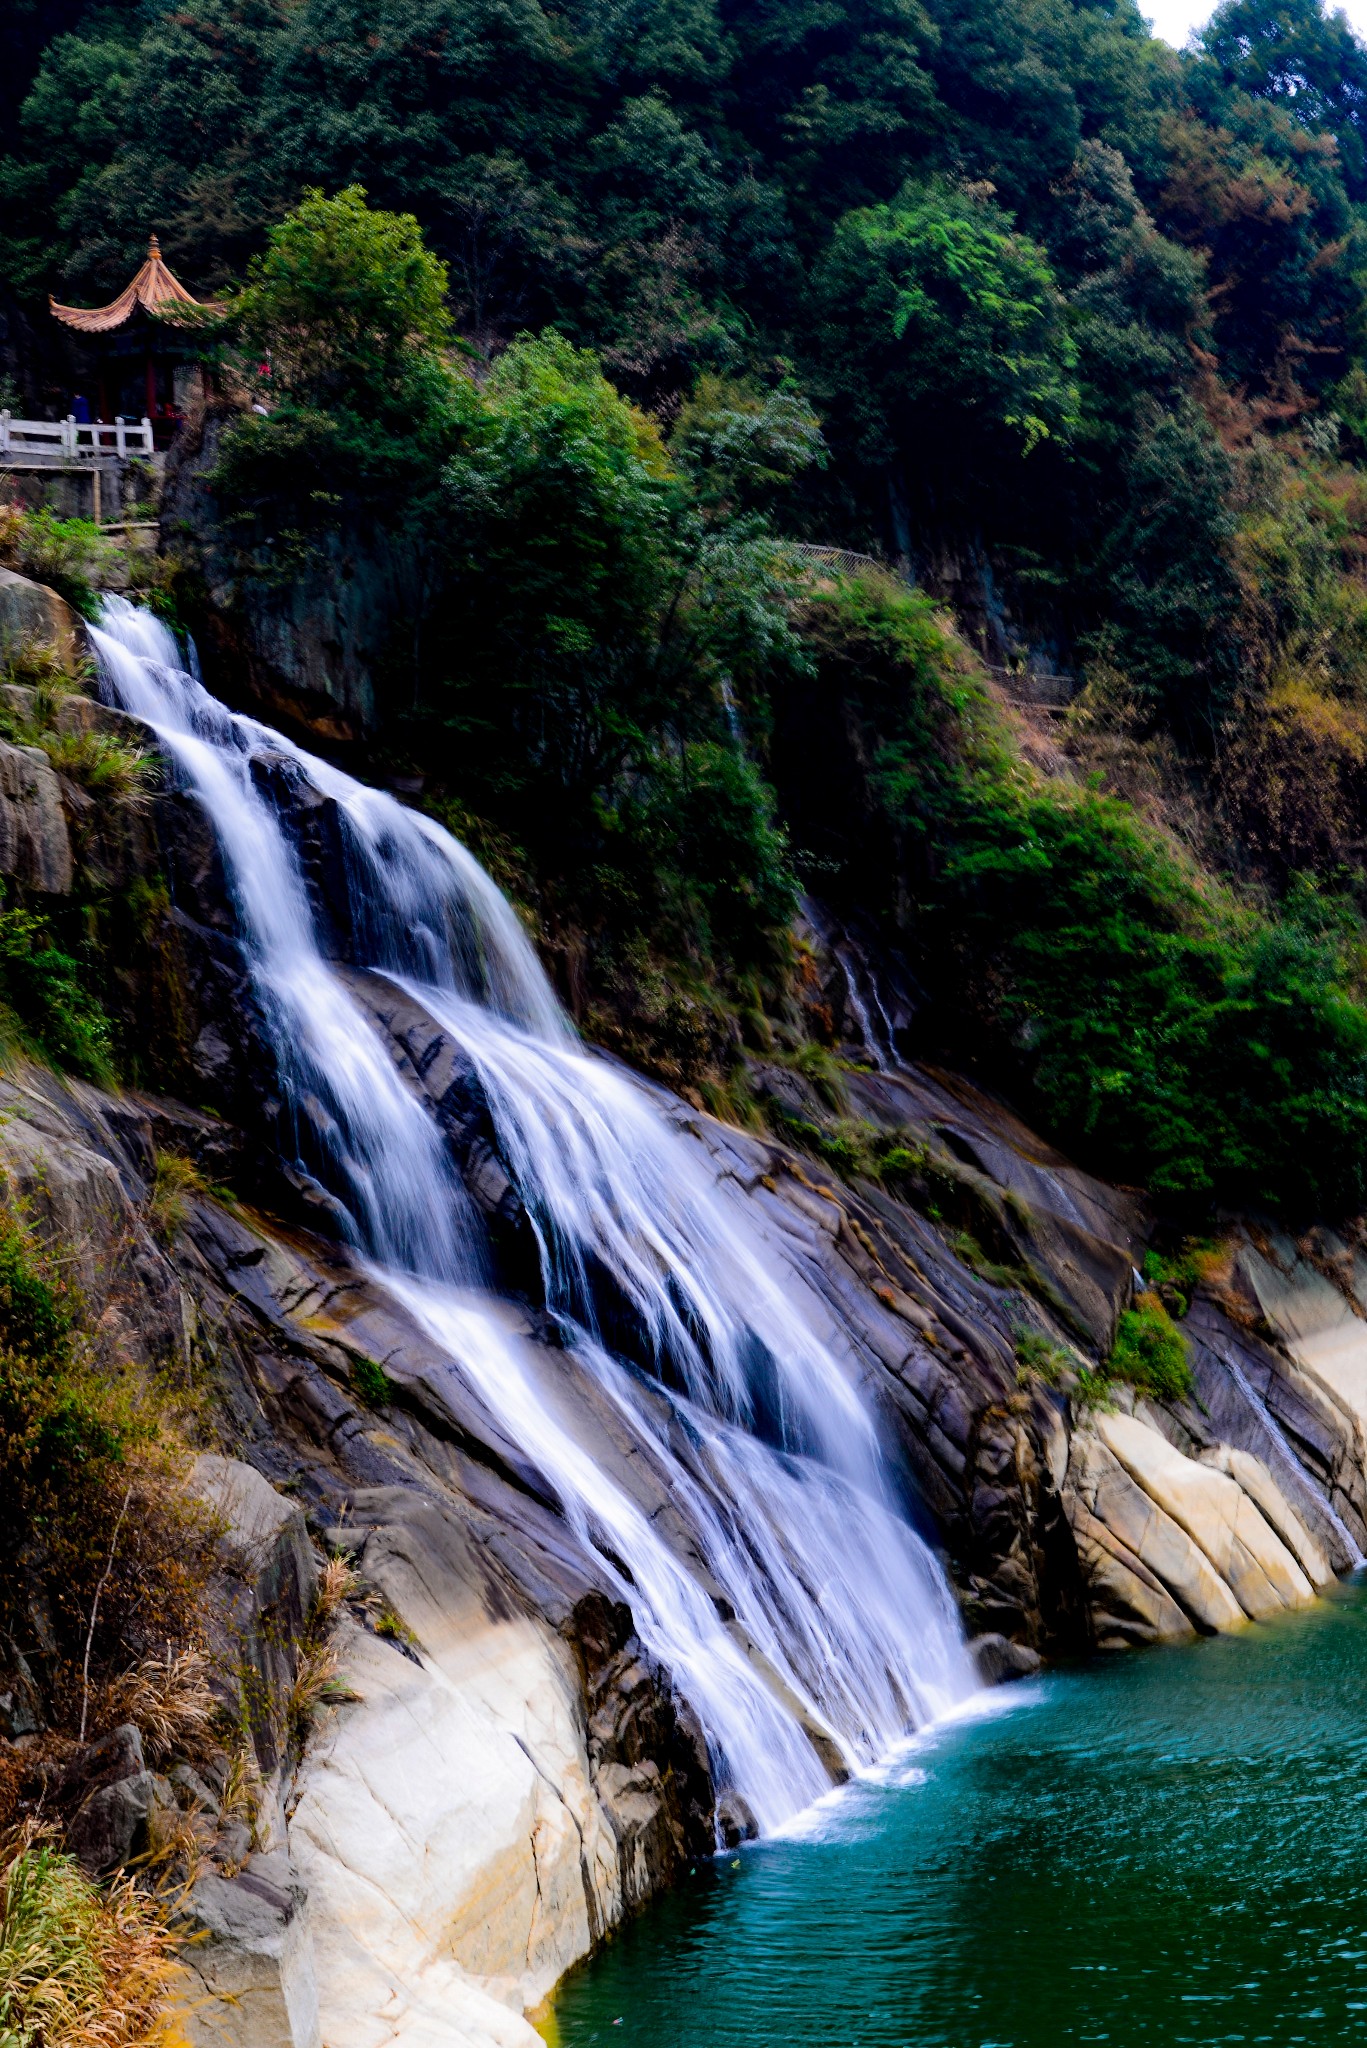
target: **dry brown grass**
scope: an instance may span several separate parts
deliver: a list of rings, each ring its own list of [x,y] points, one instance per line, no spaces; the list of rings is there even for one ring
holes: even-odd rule
[[[1263,701],[1249,704],[1223,762],[1223,793],[1241,834],[1259,860],[1278,873],[1347,871],[1359,863],[1364,815],[1367,810],[1367,717],[1359,705],[1344,700],[1300,677],[1282,679]]]
[[[361,1697],[347,1678],[339,1672],[336,1651],[328,1641],[316,1641],[300,1649],[295,1678],[287,1704],[288,1725],[295,1741],[302,1747],[318,1714],[323,1708],[358,1701]]]
[[[331,1628],[345,1603],[359,1594],[361,1587],[361,1577],[344,1557],[334,1556],[327,1560],[320,1575],[315,1611],[316,1622],[319,1629],[324,1632]]]
[[[163,1654],[150,1656],[106,1687],[99,1718],[106,1727],[132,1721],[140,1729],[147,1754],[155,1762],[175,1754],[197,1756],[209,1745],[219,1705],[209,1683],[209,1662],[201,1650],[192,1647],[176,1653],[168,1641]]]
[[[352,1567],[341,1557],[332,1557],[323,1567],[307,1630],[298,1647],[295,1678],[286,1706],[286,1723],[290,1739],[302,1749],[320,1709],[360,1699],[347,1678],[339,1673],[335,1648],[330,1639],[345,1602],[359,1594],[361,1582]]]
[[[101,1893],[43,1831],[29,1825],[11,1840],[0,1868],[0,2041],[14,2048],[180,2048],[185,2038],[165,2008],[166,1997],[181,1971],[172,1956],[172,1940],[156,1902],[123,1878]]]

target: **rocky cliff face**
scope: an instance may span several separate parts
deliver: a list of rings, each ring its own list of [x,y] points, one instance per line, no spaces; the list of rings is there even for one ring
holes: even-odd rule
[[[532,2043],[524,2014],[609,1928],[746,1820],[717,1797],[702,1731],[532,1465],[405,1310],[336,1243],[325,1203],[281,1174],[270,1143],[274,1089],[214,847],[196,808],[170,789],[158,794],[134,852],[29,750],[0,745],[0,870],[38,898],[72,889],[93,863],[139,858],[166,876],[163,969],[182,1088],[200,1108],[146,1093],[111,1094],[19,1066],[0,1079],[0,1163],[50,1231],[79,1248],[93,1310],[137,1358],[169,1360],[203,1387],[212,1448],[199,1476],[226,1529],[215,1626],[220,1669],[253,1677],[256,1820],[195,1886],[193,2038],[223,2044]],[[1029,1330],[1080,1362],[1106,1354],[1147,1234],[1142,1208],[1053,1153],[1005,1108],[953,1077],[891,1062],[848,1074],[852,1113],[897,1135],[907,1163],[894,1184],[843,1180],[790,1148],[661,1100],[713,1173],[744,1191],[756,1233],[796,1255],[834,1335],[900,1447],[908,1500],[946,1558],[985,1672],[998,1677],[1048,1657],[1225,1630],[1304,1603],[1367,1543],[1367,1257],[1324,1232],[1301,1243],[1249,1230],[1185,1320],[1196,1372],[1193,1398],[1164,1406],[1123,1391],[1093,1407],[1021,1363]],[[533,1344],[548,1341],[526,1214],[471,1065],[419,1005],[378,977],[354,977],[402,1077],[431,1105],[489,1226],[509,1315]],[[334,1642],[349,1696],[322,1712],[301,1755],[285,1724],[318,1568],[329,1555],[356,1569]],[[169,1147],[237,1188],[238,1203],[196,1192],[168,1246],[146,1227],[154,1157]],[[295,825],[345,951],[326,799],[301,794]],[[800,1110],[801,1081],[776,1065],[755,1083]]]
[[[408,585],[410,559],[386,547],[376,536],[353,532],[329,537],[309,578],[299,578],[283,563],[276,567],[266,546],[249,563],[228,549],[216,510],[212,478],[224,425],[231,414],[211,407],[170,457],[161,509],[161,525],[207,599],[194,623],[210,685],[229,702],[248,705],[279,723],[302,725],[326,740],[353,740],[375,723],[373,676],[394,651],[395,622],[420,615]]]

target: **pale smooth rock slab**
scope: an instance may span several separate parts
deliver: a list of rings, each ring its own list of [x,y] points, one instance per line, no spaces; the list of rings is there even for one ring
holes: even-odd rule
[[[1250,1245],[1240,1251],[1240,1264],[1254,1288],[1263,1314],[1282,1336],[1291,1353],[1314,1384],[1327,1396],[1354,1427],[1359,1458],[1367,1451],[1367,1322],[1353,1311],[1343,1293],[1297,1253],[1288,1240],[1286,1247],[1288,1270],[1284,1272]]]
[[[1090,1430],[1078,1432],[1072,1443],[1076,1484],[1083,1503],[1093,1517],[1148,1569],[1192,1622],[1211,1633],[1239,1627],[1246,1618],[1236,1598],[1192,1536],[1135,1478],[1097,1431],[1101,1422],[1120,1418],[1096,1417]]]
[[[305,1761],[290,1829],[291,1852],[308,1884],[317,1951],[323,2048],[537,2048],[538,2038],[522,2017],[593,1942],[586,1886],[593,1886],[599,1926],[620,1916],[617,1850],[590,1789],[577,1696],[563,1647],[546,1627],[521,1618],[491,1622],[470,1633],[463,1630],[418,1663],[351,1623],[338,1635],[339,1664],[363,1700],[339,1709]]]
[[[1076,1498],[1069,1509],[1080,1561],[1086,1577],[1097,1648],[1109,1651],[1124,1649],[1140,1643],[1181,1641],[1196,1635],[1192,1623],[1154,1573]]]
[[[1187,1457],[1139,1418],[1115,1412],[1096,1417],[1096,1431],[1138,1486],[1197,1544],[1245,1616],[1262,1620],[1285,1609],[1307,1605],[1313,1598],[1312,1586],[1293,1555],[1233,1476]]]
[[[1203,1454],[1202,1461],[1230,1475],[1254,1502],[1288,1550],[1293,1554],[1310,1584],[1318,1590],[1328,1586],[1336,1577],[1327,1555],[1317,1538],[1308,1530],[1266,1464],[1251,1453],[1223,1443]]]

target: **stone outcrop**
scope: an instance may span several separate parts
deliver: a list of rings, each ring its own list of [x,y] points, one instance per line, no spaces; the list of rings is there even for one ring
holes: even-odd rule
[[[199,1480],[224,1522],[219,1657],[246,1687],[261,1777],[257,1837],[203,1875],[185,1906],[196,1985],[191,2037],[199,2043],[441,2042],[457,2020],[470,2042],[532,2043],[522,2014],[603,1932],[746,1817],[717,1809],[700,1731],[523,1459],[397,1305],[330,1245],[197,1197],[169,1258],[145,1233],[141,1208],[155,1143],[207,1144],[215,1123],[150,1099],[113,1099],[35,1075],[0,1086],[0,1154],[54,1231],[80,1244],[102,1325],[148,1358],[187,1356],[210,1375],[226,1449],[201,1461]],[[1175,1639],[1301,1604],[1347,1555],[1308,1467],[1299,1493],[1268,1430],[1274,1404],[1350,1494],[1351,1425],[1289,1354],[1207,1301],[1191,1319],[1201,1398],[1170,1411],[1139,1402],[1087,1414],[1052,1388],[1020,1384],[1011,1338],[1020,1292],[963,1264],[925,1218],[879,1189],[852,1191],[770,1142],[740,1135],[680,1107],[679,1122],[750,1195],[759,1229],[798,1243],[820,1299],[894,1419],[980,1630],[979,1665],[993,1680],[1035,1669],[1039,1650]],[[335,1646],[350,1698],[327,1711],[301,1765],[278,1732],[322,1552],[350,1557],[366,1592],[349,1607]],[[130,1853],[152,1797],[188,1796],[130,1766],[100,1854]],[[1267,1296],[1289,1328],[1330,1327],[1319,1271],[1302,1259]],[[361,1391],[360,1362],[380,1363],[392,1392],[377,1410]],[[970,1113],[927,1078],[925,1099],[961,1130]],[[1231,1375],[1229,1358],[1259,1391],[1252,1406]]]
[[[323,2048],[312,1921],[306,1890],[283,1850],[251,1857],[249,1865],[231,1878],[213,1870],[196,1879],[179,1916],[186,1933],[180,1961],[190,1980],[179,1989],[177,2023],[193,2048]]]
[[[66,1814],[66,1845],[92,1876],[104,1876],[122,1868],[147,1851],[157,1809],[175,1810],[172,1788],[146,1768],[139,1728],[130,1724],[115,1728],[104,1738],[79,1750],[58,1779],[54,1792],[56,1810]]]
[[[299,1650],[318,1593],[317,1565],[300,1506],[281,1495],[251,1465],[206,1453],[196,1461],[193,1484],[221,1528],[220,1568],[212,1588],[213,1641],[218,1670],[231,1677],[230,1707],[234,1718],[249,1730],[258,1765],[268,1782],[274,1781],[287,1759],[286,1720],[290,1695],[298,1674]]]
[[[85,650],[84,624],[70,606],[54,591],[7,569],[0,568],[0,650],[28,643],[51,648],[69,665]]]
[[[407,620],[419,616],[410,579],[416,571],[411,552],[389,546],[381,536],[356,530],[324,538],[314,574],[307,579],[275,571],[268,540],[249,558],[240,557],[225,539],[210,481],[231,411],[212,407],[169,459],[161,510],[162,529],[182,559],[194,564],[208,600],[194,627],[210,684],[231,702],[246,696],[278,724],[306,725],[318,737],[335,741],[355,738],[375,723],[373,677]]]
[[[40,748],[0,742],[0,874],[12,877],[23,887],[43,894],[66,894],[73,880],[73,858],[60,785],[46,755]]]

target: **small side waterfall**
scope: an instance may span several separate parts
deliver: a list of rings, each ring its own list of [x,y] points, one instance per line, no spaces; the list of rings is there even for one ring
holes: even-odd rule
[[[1354,1536],[1334,1506],[1327,1490],[1322,1493],[1310,1485],[1305,1470],[1290,1444],[1284,1431],[1261,1396],[1257,1392],[1237,1357],[1225,1345],[1213,1344],[1212,1349],[1230,1375],[1249,1407],[1261,1422],[1281,1464],[1293,1485],[1293,1501],[1302,1494],[1308,1494],[1327,1518],[1339,1537],[1353,1569],[1360,1570],[1367,1562]]]
[[[562,1013],[511,908],[467,851],[433,823],[219,704],[183,666],[167,628],[123,599],[108,598],[94,636],[108,697],[149,724],[216,831],[284,1101],[280,1144],[327,1195],[353,1248],[449,1358],[451,1370],[521,1446],[705,1725],[719,1781],[736,1787],[764,1830],[777,1826],[829,1785],[819,1747],[858,1768],[975,1687],[952,1596],[934,1559],[903,1516],[853,1358],[793,1253],[764,1232],[698,1142],[670,1122],[655,1091],[583,1049]],[[281,776],[334,800],[345,830],[350,965],[389,976],[463,1049],[477,1073],[539,1248],[545,1294],[564,1349],[531,1343],[492,1291],[483,1228],[432,1116],[400,1078],[386,1042],[325,950],[322,920],[282,813]],[[636,1334],[628,1360],[613,1334],[624,1313]]]

